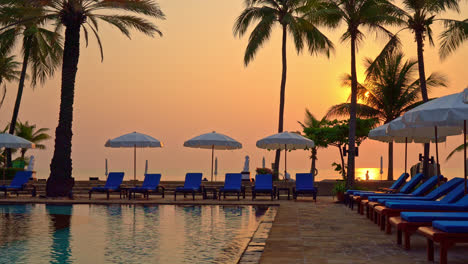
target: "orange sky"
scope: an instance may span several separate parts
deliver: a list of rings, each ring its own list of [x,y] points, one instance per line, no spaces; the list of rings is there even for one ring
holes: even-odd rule
[[[243,56],[248,36],[238,40],[232,33],[233,23],[243,8],[243,1],[195,0],[159,0],[168,20],[156,22],[164,33],[164,38],[149,38],[135,32],[130,42],[116,30],[104,25],[100,27],[106,58],[101,64],[96,41],[91,41],[88,48],[82,47],[76,86],[73,132],[73,167],[77,177],[80,171],[103,170],[104,159],[108,157],[111,171],[123,171],[132,176],[133,152],[128,149],[108,149],[103,146],[107,139],[135,131],[149,134],[165,143],[164,149],[139,149],[139,174],[143,171],[145,158],[150,161],[150,172],[163,172],[163,177],[179,177],[188,171],[202,171],[208,177],[211,153],[207,150],[183,148],[184,141],[200,134],[214,131],[226,134],[243,143],[242,150],[217,152],[220,174],[242,170],[244,155],[251,157],[251,171],[260,166],[262,157],[266,157],[268,164],[274,159],[274,153],[255,148],[255,141],[277,131],[280,80],[281,76],[280,30],[274,30],[271,38],[258,53],[254,61],[246,68],[243,64]],[[303,121],[305,108],[309,108],[317,117],[321,117],[330,106],[345,101],[350,89],[340,87],[340,77],[350,69],[349,45],[338,41],[345,27],[332,31],[324,31],[336,44],[336,52],[329,60],[324,56],[297,55],[289,40],[288,57],[288,72],[285,107],[285,130],[292,131],[299,130],[298,120]],[[57,124],[60,90],[60,73],[43,86],[35,89],[25,88],[19,119],[50,128],[53,135]],[[444,62],[439,61],[436,48],[425,46],[426,74],[436,71],[444,73],[450,80],[449,88],[442,88],[432,91],[431,96],[438,96],[458,92],[468,85],[466,62],[468,55],[468,47],[466,43]],[[378,167],[383,154],[386,168],[386,144],[368,140],[361,146],[357,167]],[[376,56],[386,40],[378,40],[370,33],[358,53],[358,73],[363,76],[362,58]],[[39,178],[47,178],[54,140],[49,140],[46,151],[36,150],[28,152],[36,156]],[[330,163],[339,160],[338,151],[334,147],[319,151],[319,179],[329,177]],[[311,165],[307,152],[300,150],[288,154],[288,167],[292,172],[307,171]],[[6,103],[0,111],[0,127],[10,121],[17,86],[9,83]],[[406,32],[403,36],[404,52],[410,57],[415,58],[416,50],[412,35]],[[455,146],[462,143],[462,136],[450,138],[440,146],[441,159]],[[443,168],[458,168],[452,172],[461,174],[462,159],[459,155],[451,161],[442,163]],[[445,16],[460,19],[468,14],[468,4],[462,2],[461,15],[449,14]],[[402,155],[395,154],[396,173],[399,174],[403,165]],[[409,148],[414,154],[421,152],[421,146],[414,145]],[[433,26],[436,35],[441,32],[441,26]],[[397,145],[395,153],[403,151],[403,145]],[[410,162],[416,162],[416,155],[410,155]]]

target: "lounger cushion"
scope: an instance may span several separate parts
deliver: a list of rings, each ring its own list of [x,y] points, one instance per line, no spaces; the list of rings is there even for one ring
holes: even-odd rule
[[[272,175],[270,174],[259,174],[261,175],[256,175],[256,179],[254,188],[256,192],[257,191],[271,191],[273,190],[273,186]]]
[[[241,191],[242,187],[242,174],[238,173],[227,173],[225,178],[225,182],[224,187],[220,188],[220,191]]]
[[[468,233],[468,221],[450,221],[443,220],[439,221],[433,221],[433,224],[432,222],[433,227],[442,231],[450,233]]]
[[[437,220],[468,220],[468,212],[414,212],[402,212],[400,217],[404,220],[411,222],[431,222]]]

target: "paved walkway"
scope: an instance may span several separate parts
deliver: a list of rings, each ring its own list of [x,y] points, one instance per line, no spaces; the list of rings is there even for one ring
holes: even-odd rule
[[[335,204],[331,197],[318,197],[318,203],[314,203],[310,200],[306,201],[290,202],[282,201],[265,247],[260,263],[289,263],[312,263],[316,264],[327,263],[345,264],[350,263],[354,264],[375,263],[383,264],[388,263],[407,264],[433,263],[426,261],[426,242],[424,238],[417,235],[412,236],[412,250],[406,251],[396,245],[396,234],[387,235],[380,231],[378,227],[364,216],[360,215],[341,204]],[[468,244],[461,244],[450,249],[448,255],[450,264],[468,264]],[[438,247],[436,246],[436,260],[438,260]]]

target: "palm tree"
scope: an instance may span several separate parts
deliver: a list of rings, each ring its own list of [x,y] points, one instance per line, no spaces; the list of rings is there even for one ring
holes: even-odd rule
[[[10,125],[9,133],[13,134],[15,130],[16,124],[18,117],[27,71],[31,79],[31,86],[35,87],[38,81],[44,83],[47,78],[53,76],[57,67],[59,66],[63,52],[61,38],[59,34],[53,31],[48,30],[44,28],[45,20],[42,16],[37,18],[15,26],[1,32],[0,37],[4,45],[2,45],[4,49],[10,49],[20,37],[22,44],[22,50],[23,60],[16,99]],[[31,2],[25,3],[18,2],[19,8],[36,8],[40,11],[41,6]],[[16,17],[15,13],[10,19],[21,20],[28,13],[22,13]],[[11,151],[7,151],[7,165],[11,164]]]
[[[420,104],[421,92],[419,80],[415,75],[417,68],[417,61],[413,60],[408,60],[404,61],[404,55],[399,52],[387,55],[384,59],[376,62],[368,58],[365,63],[366,67],[366,80],[363,85],[358,84],[357,98],[363,103],[357,103],[357,115],[362,118],[377,117],[383,123],[387,123],[393,120],[412,108]],[[343,116],[349,114],[351,106],[349,103],[343,103],[331,107],[326,116]],[[438,73],[434,73],[425,81],[429,87],[446,86],[446,79]],[[391,141],[388,145],[388,180],[393,180],[393,144]],[[342,82],[349,87],[351,77],[347,75]]]
[[[146,16],[151,18],[164,19],[164,14],[157,3],[151,0],[44,0],[47,18],[56,20],[57,26],[56,32],[65,27],[65,38],[62,69],[61,102],[58,125],[55,132],[55,145],[54,152],[50,167],[51,173],[47,183],[46,192],[48,196],[52,197],[69,195],[74,183],[72,176],[72,163],[71,156],[73,109],[75,84],[78,63],[80,52],[80,35],[82,29],[87,44],[89,32],[96,37],[101,53],[101,60],[104,59],[102,45],[98,32],[98,25],[99,21],[105,22],[119,29],[121,33],[130,38],[130,30],[134,29],[152,37],[156,33],[162,36],[161,31],[150,21],[134,14]],[[117,13],[110,14],[111,10]]]
[[[73,109],[75,84],[80,51],[80,38],[82,29],[86,45],[88,41],[88,37],[90,33],[96,37],[101,54],[101,60],[104,59],[102,44],[98,32],[98,25],[101,20],[117,28],[121,33],[130,38],[130,30],[134,29],[152,37],[156,33],[162,36],[161,32],[155,24],[146,19],[132,14],[140,15],[163,20],[165,16],[158,4],[152,0],[43,0],[39,1],[29,0],[1,0],[1,3],[13,5],[17,3],[32,6],[31,1],[40,7],[36,8],[29,8],[28,13],[32,16],[42,17],[53,21],[56,27],[54,32],[61,32],[64,28],[65,36],[62,69],[61,100],[58,125],[55,131],[55,143],[54,152],[50,167],[51,173],[47,181],[46,192],[48,197],[69,196],[74,183],[72,176],[72,163],[71,156]],[[29,16],[21,21],[11,20],[11,26],[29,21]],[[38,13],[38,8],[45,11]],[[112,10],[115,14],[110,13]]]
[[[309,109],[305,109],[305,118],[304,123],[297,121],[303,129],[305,134],[304,136],[314,141],[315,145],[311,150],[311,167],[310,172],[315,176],[318,172],[316,168],[317,152],[318,147],[327,147],[327,142],[317,134],[310,134],[306,132],[308,130],[305,128],[320,128],[325,126],[328,124],[327,122],[326,116],[319,120],[311,113]]]
[[[34,143],[36,149],[46,149],[45,145],[44,145],[40,143],[51,138],[46,132],[50,130],[47,128],[42,128],[36,129],[36,125],[32,124],[29,124],[27,120],[25,123],[18,121],[15,128],[15,133],[16,135]],[[21,152],[21,159],[23,159],[24,161],[25,154],[28,149],[22,147]]]
[[[321,3],[316,0],[245,0],[245,8],[236,20],[233,31],[235,35],[241,37],[246,34],[248,29],[252,24],[256,23],[250,35],[248,44],[245,51],[244,62],[246,67],[255,56],[260,47],[270,38],[271,31],[275,25],[280,25],[282,32],[282,73],[280,89],[280,96],[279,117],[278,132],[283,132],[284,108],[287,68],[287,58],[286,54],[287,34],[291,34],[296,50],[300,54],[306,45],[310,54],[317,54],[322,53],[329,56],[334,47],[331,41],[313,24],[311,19],[308,18],[308,14],[321,7]],[[275,163],[274,171],[279,172],[280,150],[276,150]]]
[[[365,27],[372,31],[381,32],[391,37],[393,36],[389,31],[384,28],[385,25],[395,25],[401,23],[396,14],[399,9],[386,0],[329,0],[331,6],[329,6],[316,15],[326,17],[330,20],[334,20],[338,19],[342,21],[346,24],[347,28],[346,32],[342,35],[341,40],[345,41],[349,40],[351,48],[351,99],[349,112],[350,116],[349,131],[348,169],[347,168],[348,175],[346,185],[347,189],[354,185],[355,169],[355,154],[356,132],[356,115],[358,83],[356,69],[356,53],[358,44],[363,40],[364,36],[360,28]]]
[[[6,55],[5,54],[4,52],[0,51],[0,88],[4,81],[8,81],[10,82],[18,79],[19,71],[17,71],[17,69],[19,65],[19,63],[15,61],[15,57]],[[0,109],[3,104],[6,94],[6,86],[7,85],[3,86],[2,93],[0,101]],[[2,43],[0,43],[0,47],[1,45],[3,47]]]
[[[398,34],[402,31],[409,30],[415,35],[415,41],[417,45],[417,52],[419,76],[423,103],[429,101],[426,80],[424,57],[424,43],[427,37],[430,45],[434,45],[433,36],[433,32],[431,27],[433,23],[438,21],[443,23],[444,27],[444,31],[439,35],[440,43],[439,55],[443,60],[456,50],[468,37],[468,19],[460,21],[451,19],[439,19],[435,17],[440,14],[446,11],[451,10],[459,12],[459,1],[455,0],[422,0],[418,1],[410,0],[403,0],[404,9],[399,9],[395,16],[400,18],[402,22],[403,28],[392,37],[376,61],[385,56],[385,53],[390,52],[399,46]],[[428,158],[430,150],[430,143],[424,144],[424,156]],[[426,176],[429,159],[424,159],[423,172]]]

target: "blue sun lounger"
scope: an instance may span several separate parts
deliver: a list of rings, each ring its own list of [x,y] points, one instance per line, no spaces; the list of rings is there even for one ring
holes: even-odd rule
[[[120,196],[121,199],[122,197],[122,193],[120,188],[123,181],[124,176],[124,172],[109,172],[107,180],[104,187],[93,187],[89,192],[89,198],[90,200],[93,192],[97,192],[106,193],[107,195],[107,199],[109,199],[109,196],[111,192],[119,192]]]
[[[419,200],[411,201],[400,200],[392,201],[386,201],[385,207],[392,209],[418,210],[441,211],[461,211],[468,210],[468,195],[464,197],[464,185],[460,184],[454,189],[446,195],[439,201],[417,201]]]
[[[350,196],[349,200],[350,204],[350,208],[353,209],[354,207],[354,203],[355,201],[358,205],[358,212],[363,212],[363,209],[361,205],[361,201],[363,200],[367,200],[367,197],[372,196],[379,196],[400,195],[406,195],[410,193],[423,178],[423,174],[422,173],[418,173],[400,189],[398,193],[384,193],[362,192],[358,192],[354,193],[352,199]]]
[[[158,185],[160,184],[161,174],[145,174],[145,178],[141,187],[135,187],[128,190],[129,194],[129,199],[131,199],[133,192],[133,198],[135,198],[135,194],[138,193],[143,193],[143,196],[149,199],[149,194],[153,193],[154,194],[161,194],[163,199],[165,195],[165,188],[166,187]]]
[[[455,178],[443,184],[426,195],[423,195],[426,193],[434,187],[435,187],[438,182],[437,176],[434,176],[421,185],[414,191],[407,196],[369,196],[368,199],[370,201],[375,201],[381,204],[385,204],[386,201],[394,201],[399,200],[406,201],[404,200],[412,201],[417,200],[428,201],[432,201],[436,200],[445,195],[449,192],[455,188],[460,184],[465,181],[461,178]]]
[[[10,184],[11,185],[6,185],[0,186],[0,191],[4,191],[5,198],[7,197],[7,193],[8,191],[13,192],[18,196],[20,191],[25,191],[27,187],[27,184],[29,180],[32,176],[32,171],[17,171],[13,179]],[[36,195],[36,187],[31,185],[32,188],[31,193],[34,198]]]
[[[440,245],[440,251],[439,255],[440,257],[439,264],[447,264],[447,252],[449,248],[453,246],[457,243],[468,243],[468,221],[449,221],[441,220],[439,221],[433,221],[432,227],[420,227],[418,230],[419,233],[426,237],[427,241],[427,257],[428,261],[434,261],[434,242],[439,243]]]
[[[468,221],[468,212],[401,212],[400,217],[394,217],[390,218],[390,224],[396,227],[397,233],[397,244],[401,245],[404,240],[404,248],[408,251],[411,247],[410,245],[411,241],[411,236],[416,232],[419,227],[428,226],[432,226],[432,222],[440,220],[461,221]]]
[[[314,185],[314,175],[310,173],[297,173],[296,176],[296,185],[293,189],[293,197],[296,201],[298,195],[308,195],[306,194],[312,195],[315,202],[316,202],[317,190],[317,189]]]
[[[388,188],[379,188],[378,190],[385,192],[396,192],[406,181],[409,176],[409,174],[408,173],[404,173]],[[358,192],[365,192],[367,191],[359,190],[348,190],[347,189],[346,194],[351,195]],[[370,191],[367,192],[374,193],[376,192]]]
[[[275,196],[276,192],[276,188],[273,185],[272,175],[270,174],[262,174],[258,175],[258,173],[255,178],[255,184],[252,188],[252,200],[255,200],[257,194],[261,193],[270,194],[271,196],[271,200],[273,200]]]
[[[180,186],[175,188],[174,195],[174,200],[176,200],[177,194],[178,193],[183,193],[185,198],[187,193],[188,193],[192,194],[193,198],[194,201],[195,199],[195,194],[198,193],[203,193],[203,186],[201,185],[202,179],[202,173],[187,173],[185,179],[184,186]]]
[[[416,175],[401,188],[398,193],[394,193],[390,194],[386,193],[379,193],[359,192],[354,194],[355,196],[359,196],[362,198],[366,198],[370,196],[384,196],[403,195],[407,195],[421,182],[423,178],[423,173],[419,173]],[[431,177],[432,178],[436,176]],[[437,176],[436,179],[437,181]]]
[[[231,193],[237,194],[237,197],[239,201],[240,199],[240,195],[242,192],[244,200],[245,198],[245,190],[242,185],[242,174],[240,173],[226,173],[224,186],[219,189],[219,197],[220,201],[222,193],[225,200],[226,198],[226,194]]]

